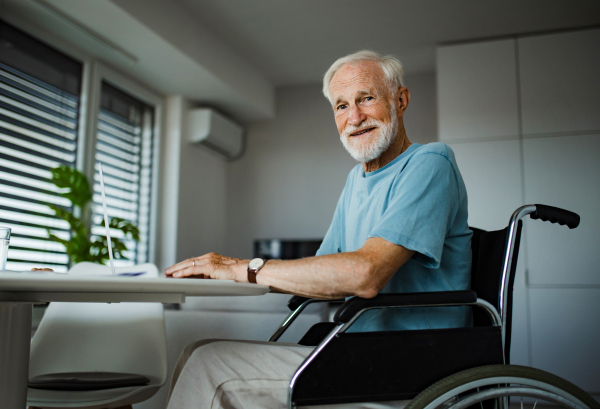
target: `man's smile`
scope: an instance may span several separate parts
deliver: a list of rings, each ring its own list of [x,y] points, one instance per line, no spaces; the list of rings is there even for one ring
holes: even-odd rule
[[[349,136],[351,137],[360,136],[370,132],[376,129],[378,127],[368,127],[370,128],[365,128],[356,132],[350,134]]]

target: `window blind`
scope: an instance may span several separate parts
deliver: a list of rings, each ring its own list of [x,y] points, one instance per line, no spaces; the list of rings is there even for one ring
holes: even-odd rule
[[[82,66],[77,62],[14,28],[0,21],[0,225],[10,227],[12,231],[6,269],[27,270],[33,267],[50,267],[63,273],[68,267],[68,257],[63,246],[47,239],[46,227],[61,238],[69,239],[69,225],[56,217],[47,204],[56,204],[71,209],[70,201],[58,195],[59,189],[51,183],[51,169],[62,164],[74,166],[76,162],[79,100]]]
[[[154,109],[108,82],[102,82],[101,105],[98,120],[98,129],[96,145],[96,172],[94,181],[93,214],[93,223],[92,234],[99,236],[105,235],[103,224],[103,212],[98,167],[98,163],[102,161],[106,196],[108,217],[120,217],[135,224],[140,229],[140,239],[138,243],[124,238],[122,232],[111,230],[111,237],[117,237],[123,240],[129,250],[124,254],[129,260],[115,260],[115,265],[119,266],[145,263],[148,259],[153,147],[153,133]]]

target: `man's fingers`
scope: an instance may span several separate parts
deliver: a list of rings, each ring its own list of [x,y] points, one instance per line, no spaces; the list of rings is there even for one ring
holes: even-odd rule
[[[165,272],[166,275],[171,275],[176,272],[190,267],[194,267],[196,265],[201,265],[203,261],[209,260],[209,255],[215,253],[211,253],[198,257],[192,258],[182,261],[166,269]]]
[[[209,259],[205,259],[201,260],[195,259],[195,265],[188,263],[187,267],[177,270],[173,271],[172,274],[173,277],[197,277],[202,276],[202,278],[209,278],[216,269],[216,265]]]
[[[218,278],[213,276],[217,270],[219,265],[232,265],[238,263],[240,259],[228,257],[215,253],[209,253],[199,257],[191,258],[178,263],[170,267],[165,270],[165,275],[179,278],[181,277],[210,278]]]
[[[170,275],[177,271],[187,268],[191,263],[192,265],[191,259],[189,259],[176,264],[166,269],[165,270],[165,274]]]
[[[189,268],[188,268],[177,271],[171,275],[177,278],[207,278],[207,273],[203,271],[202,272],[200,268],[193,267]]]

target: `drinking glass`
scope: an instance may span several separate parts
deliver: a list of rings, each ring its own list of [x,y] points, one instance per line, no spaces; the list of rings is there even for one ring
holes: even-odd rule
[[[4,227],[0,227],[0,270],[4,270],[6,266],[9,244],[11,229]]]

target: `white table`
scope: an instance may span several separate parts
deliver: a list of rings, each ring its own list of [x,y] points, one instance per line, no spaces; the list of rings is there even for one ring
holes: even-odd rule
[[[154,278],[111,276],[73,276],[66,274],[28,272],[22,273],[1,271],[0,276],[0,405],[3,409],[22,409],[26,407],[31,330],[32,305],[37,303],[54,302],[150,302],[183,303],[188,296],[242,296],[263,295],[269,291],[268,287],[258,285],[219,280]]]

